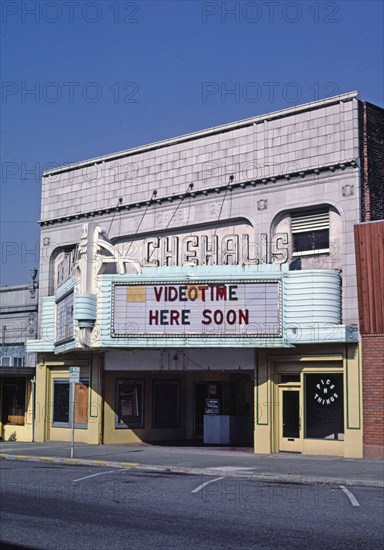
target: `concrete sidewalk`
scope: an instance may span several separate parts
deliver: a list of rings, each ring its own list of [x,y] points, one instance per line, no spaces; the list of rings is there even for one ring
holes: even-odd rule
[[[0,442],[0,459],[48,462],[59,464],[81,464],[85,466],[103,466],[121,468],[132,468],[145,471],[183,473],[201,475],[218,475],[230,477],[238,477],[263,481],[301,483],[332,483],[336,484],[384,487],[384,462],[378,460],[356,459],[346,459],[337,457],[309,456],[287,453],[281,453],[270,455],[254,455],[251,449],[235,449],[216,447],[161,446],[144,444],[94,446],[85,444],[75,444],[75,459],[70,459],[70,444],[61,442],[33,443]]]

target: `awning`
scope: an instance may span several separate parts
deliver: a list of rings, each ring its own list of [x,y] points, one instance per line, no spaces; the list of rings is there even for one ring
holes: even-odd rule
[[[0,376],[25,376],[30,377],[34,376],[35,372],[35,368],[33,367],[0,367]]]

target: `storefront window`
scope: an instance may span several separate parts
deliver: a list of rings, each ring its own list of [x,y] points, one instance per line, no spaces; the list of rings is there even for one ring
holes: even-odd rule
[[[54,380],[53,397],[53,424],[62,424],[69,425],[69,381]]]
[[[144,423],[143,406],[144,384],[144,380],[122,379],[118,379],[116,382],[116,428],[138,428],[143,427]]]
[[[54,380],[53,395],[53,425],[69,427],[70,403],[70,385],[67,379],[65,380]],[[74,418],[75,426],[79,427],[83,427],[87,426],[88,420],[88,405],[89,383],[89,379],[81,379],[80,383],[75,385],[75,403]]]
[[[305,433],[306,438],[337,440],[344,440],[344,418],[343,395],[343,374],[333,374],[321,373],[319,374],[305,374],[305,424],[306,428]]]
[[[26,385],[26,379],[21,377],[19,378],[5,378],[3,382],[3,397],[2,418],[4,423],[15,425],[24,425],[25,421],[25,407]]]
[[[180,382],[176,380],[153,380],[153,428],[178,428],[180,423],[180,408],[179,404],[180,400]]]

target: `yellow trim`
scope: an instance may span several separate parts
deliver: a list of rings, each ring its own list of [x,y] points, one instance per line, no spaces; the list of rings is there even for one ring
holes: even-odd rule
[[[269,369],[269,376],[266,382],[259,380],[259,388],[255,387],[255,398],[263,390],[265,396],[268,390],[270,397],[268,403],[268,408],[270,423],[264,426],[259,425],[257,415],[259,411],[255,407],[255,430],[254,434],[255,448],[255,453],[266,454],[279,451],[280,414],[279,387],[293,388],[296,383],[279,385],[279,374],[300,374],[300,384],[303,389],[303,378],[305,374],[326,372],[343,374],[344,388],[344,410],[345,426],[344,441],[304,439],[304,424],[303,420],[304,392],[301,390],[300,401],[302,416],[301,434],[303,454],[317,454],[335,456],[342,456],[348,458],[362,458],[362,429],[358,429],[358,413],[361,408],[361,370],[358,363],[358,346],[353,344],[346,345],[329,345],[329,356],[324,353],[325,347],[321,345],[306,345],[301,347],[301,353],[283,355],[284,351],[279,352],[275,350],[267,359],[267,365],[263,365],[265,369]],[[255,386],[257,386],[256,370],[255,368]],[[348,385],[346,378],[348,373]]]
[[[300,355],[290,356],[284,357],[280,355],[276,355],[270,356],[271,362],[285,362],[283,363],[292,362],[319,362],[323,361],[328,362],[343,361],[343,355],[342,354],[338,355],[331,355],[333,356],[321,355],[314,356],[306,355],[304,356]]]
[[[295,386],[291,385],[278,385],[277,390],[279,399],[278,426],[278,447],[279,451],[283,451],[302,452],[303,446],[303,413],[302,415],[303,407],[302,408],[303,396],[302,387],[299,381]],[[295,438],[291,438],[283,437],[283,427],[282,423],[283,419],[283,410],[282,406],[283,392],[293,392],[295,391],[299,392],[299,437]],[[294,441],[289,442],[289,439],[294,439]]]

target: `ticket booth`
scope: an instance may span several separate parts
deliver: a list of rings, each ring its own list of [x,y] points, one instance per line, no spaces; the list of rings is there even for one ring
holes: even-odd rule
[[[251,384],[249,380],[226,380],[224,381],[200,382],[195,384],[195,439],[202,440],[205,445],[252,445],[252,408],[251,403],[252,399]]]

